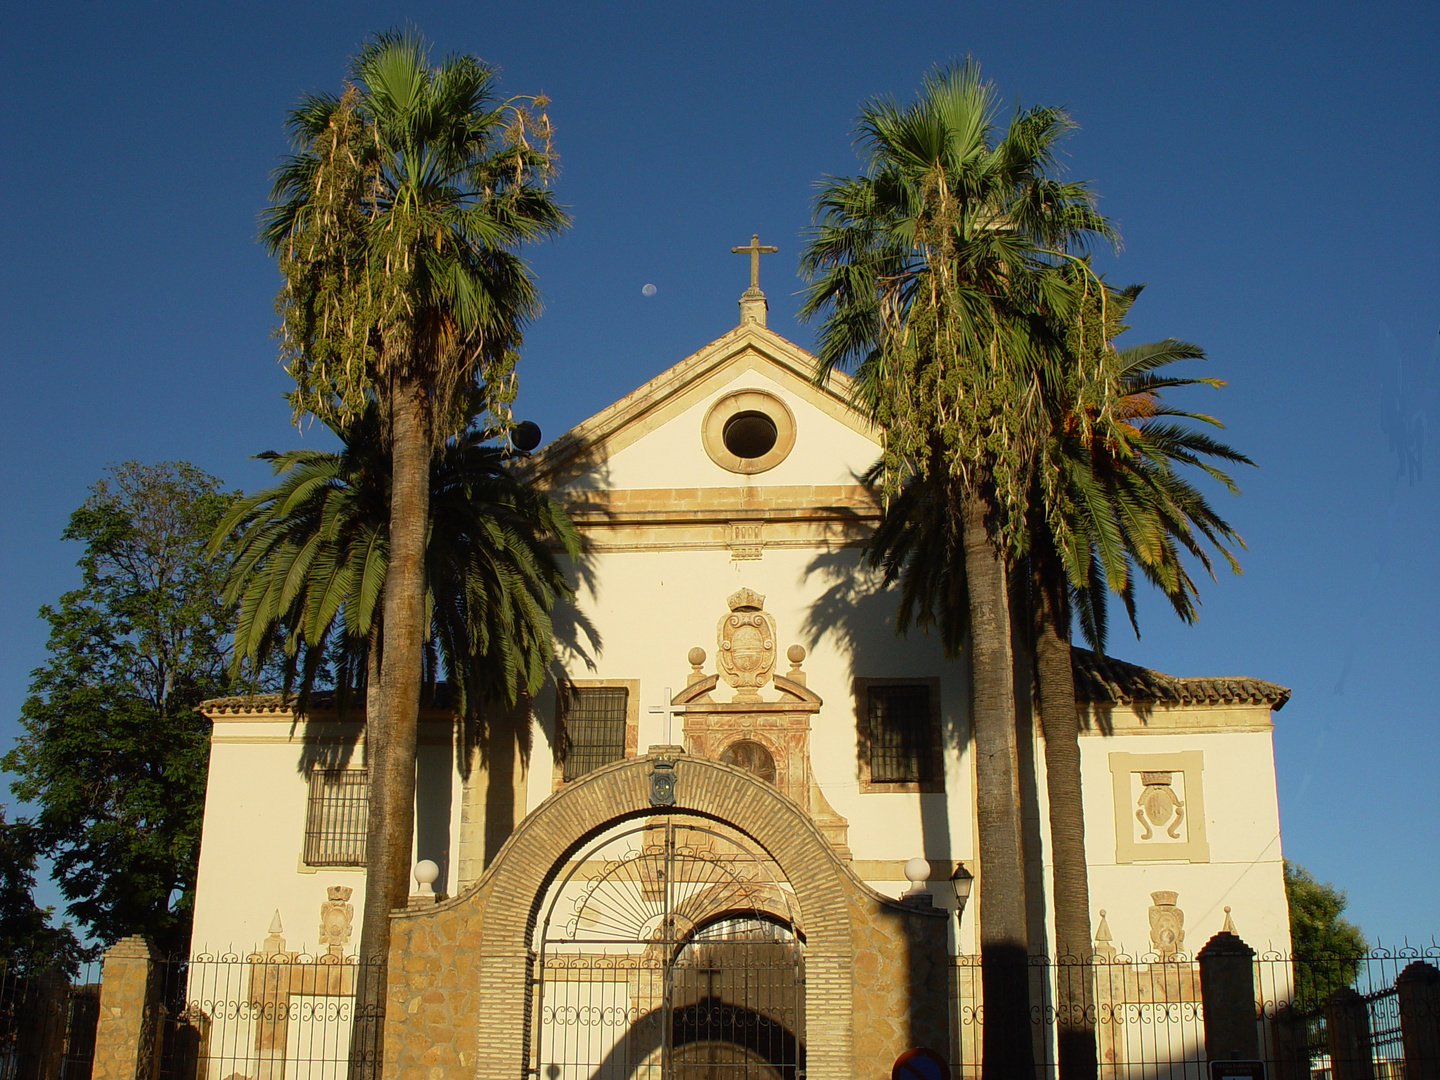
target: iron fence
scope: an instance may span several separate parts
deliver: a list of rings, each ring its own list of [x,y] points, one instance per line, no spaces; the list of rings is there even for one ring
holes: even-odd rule
[[[354,956],[273,952],[212,954],[153,962],[147,1009],[152,1033],[138,1077],[150,1080],[345,1080],[357,988],[367,973]],[[1370,952],[1360,957],[1301,959],[1266,952],[1253,959],[1257,1047],[1271,1080],[1412,1080],[1440,1067],[1440,1062],[1405,1060],[1440,1043],[1440,989],[1429,983],[1427,1012],[1416,1013],[1416,997],[1397,989],[1397,979],[1413,963],[1440,968],[1440,945]],[[1078,1019],[1094,1028],[1102,1080],[1206,1080],[1205,1005],[1197,961],[1182,954],[1131,956],[1115,953],[1080,962],[1039,957],[1031,959],[1031,1026],[1038,1080],[1056,1076],[1062,1027]],[[0,1080],[91,1080],[102,986],[98,962],[67,973],[0,961]],[[705,1060],[677,1059],[678,1074],[730,1063],[716,1047],[735,1044],[737,1059],[784,1060],[783,1077],[802,1074],[804,1046],[779,1053],[763,1043],[781,1007],[796,1010],[784,1028],[803,1033],[804,992],[770,991],[744,957],[721,963],[700,948],[691,972],[671,986],[679,1042],[707,1046]],[[961,956],[950,960],[951,1060],[955,1080],[978,1080],[983,1050],[984,1010],[979,957]],[[598,1003],[574,997],[598,977],[560,956],[545,1008]],[[617,998],[607,1015],[634,1028],[625,1038],[642,1038],[648,1014]],[[645,986],[629,974],[611,980],[617,993],[633,996]],[[774,941],[747,945],[775,972]],[[746,1004],[750,1011],[715,1009],[715,1000]],[[1428,1043],[1415,1041],[1416,1024],[1430,1032]]]
[[[99,1013],[99,964],[82,965],[69,973],[31,963],[0,959],[0,1080],[89,1080],[94,1055],[96,1027]]]
[[[159,961],[159,995],[162,1006],[158,1080],[227,1080],[236,1076],[250,1080],[344,1080],[348,1067],[351,1031],[355,1017],[355,992],[364,970],[355,956],[282,952],[270,954],[201,954],[187,959]]]
[[[1403,1022],[1424,1026],[1440,1040],[1440,1019],[1434,999],[1420,1013],[1404,1018],[1396,978],[1416,961],[1440,968],[1440,945],[1373,950],[1358,957],[1295,958],[1276,952],[1260,953],[1253,959],[1257,1054],[1274,1080],[1341,1080],[1341,1076],[1385,1080],[1407,1080]],[[1197,960],[1184,954],[1126,956],[1106,953],[1086,961],[1031,958],[1031,1025],[1038,1076],[1057,1075],[1062,1024],[1079,1016],[1094,1030],[1101,1080],[1202,1080],[1206,1077],[1205,1008]],[[979,956],[951,957],[951,1061],[960,1080],[977,1080],[983,1053],[984,1008]],[[1345,1050],[1345,1061],[1334,1060],[1337,1045],[1326,1019],[1334,1018],[1338,1000],[1358,1010],[1353,1025],[1357,1046]],[[1419,1064],[1434,1070],[1440,1061],[1414,1062],[1407,1074],[1413,1080]]]

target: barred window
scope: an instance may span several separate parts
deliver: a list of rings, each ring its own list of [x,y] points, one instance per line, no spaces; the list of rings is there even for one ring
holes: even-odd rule
[[[368,771],[364,769],[327,770],[315,769],[310,773],[303,862],[310,866],[364,866],[366,862],[366,836],[368,816]]]
[[[935,686],[927,682],[884,683],[867,681],[863,683],[862,718],[868,783],[875,785],[916,785],[920,790],[935,789],[944,781]]]
[[[567,781],[575,779],[601,766],[625,758],[629,688],[616,686],[586,687],[569,686],[559,696],[559,714],[563,735],[563,779]]]

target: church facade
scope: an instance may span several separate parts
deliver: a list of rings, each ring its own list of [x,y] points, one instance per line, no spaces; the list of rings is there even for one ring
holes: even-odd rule
[[[416,814],[417,897],[395,920],[387,1014],[387,1077],[626,1077],[690,1065],[738,1067],[747,1074],[835,1078],[886,1073],[898,1055],[919,1047],[973,1067],[975,1034],[958,1019],[978,994],[968,960],[978,949],[978,864],[966,668],[922,633],[896,637],[893,600],[859,564],[859,549],[879,510],[859,479],[878,454],[877,434],[845,406],[842,387],[816,387],[812,357],[765,326],[765,300],[751,276],[738,326],[535,453],[525,468],[567,506],[585,538],[576,605],[556,614],[559,654],[552,684],[520,713],[491,718],[482,753],[441,713],[422,719]],[[1087,847],[1097,950],[1165,961],[1187,956],[1227,924],[1260,946],[1289,948],[1270,726],[1289,691],[1258,679],[1174,677],[1076,651]],[[365,778],[362,718],[321,713],[299,718],[276,696],[208,702],[214,733],[194,924],[194,950],[345,956],[363,896]],[[1042,732],[1021,715],[1032,953],[1047,954],[1051,904]],[[233,1063],[226,1074],[278,1076],[273,1047],[268,1069]]]

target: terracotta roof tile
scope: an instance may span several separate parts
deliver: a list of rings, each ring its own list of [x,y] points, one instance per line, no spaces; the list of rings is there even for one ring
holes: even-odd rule
[[[1188,705],[1264,704],[1278,711],[1289,699],[1291,691],[1287,688],[1264,680],[1241,677],[1177,677],[1108,657],[1099,657],[1093,652],[1079,647],[1071,649],[1077,699],[1084,702],[1125,704],[1138,701]]]

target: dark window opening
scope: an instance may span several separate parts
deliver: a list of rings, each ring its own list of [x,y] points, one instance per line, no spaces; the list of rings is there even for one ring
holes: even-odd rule
[[[563,778],[568,782],[600,767],[625,757],[628,688],[623,687],[571,687],[561,693],[559,710],[564,745]]]
[[[364,866],[366,862],[366,837],[368,818],[368,771],[363,769],[317,770],[310,772],[303,862],[310,866]]]
[[[925,685],[872,685],[868,687],[868,729],[870,780],[876,783],[927,783],[939,780],[941,763],[938,742],[938,727],[932,714],[930,688]]]
[[[756,459],[762,457],[773,449],[778,439],[777,427],[771,417],[759,411],[747,411],[736,414],[725,423],[722,434],[723,444],[729,452],[742,459]]]

